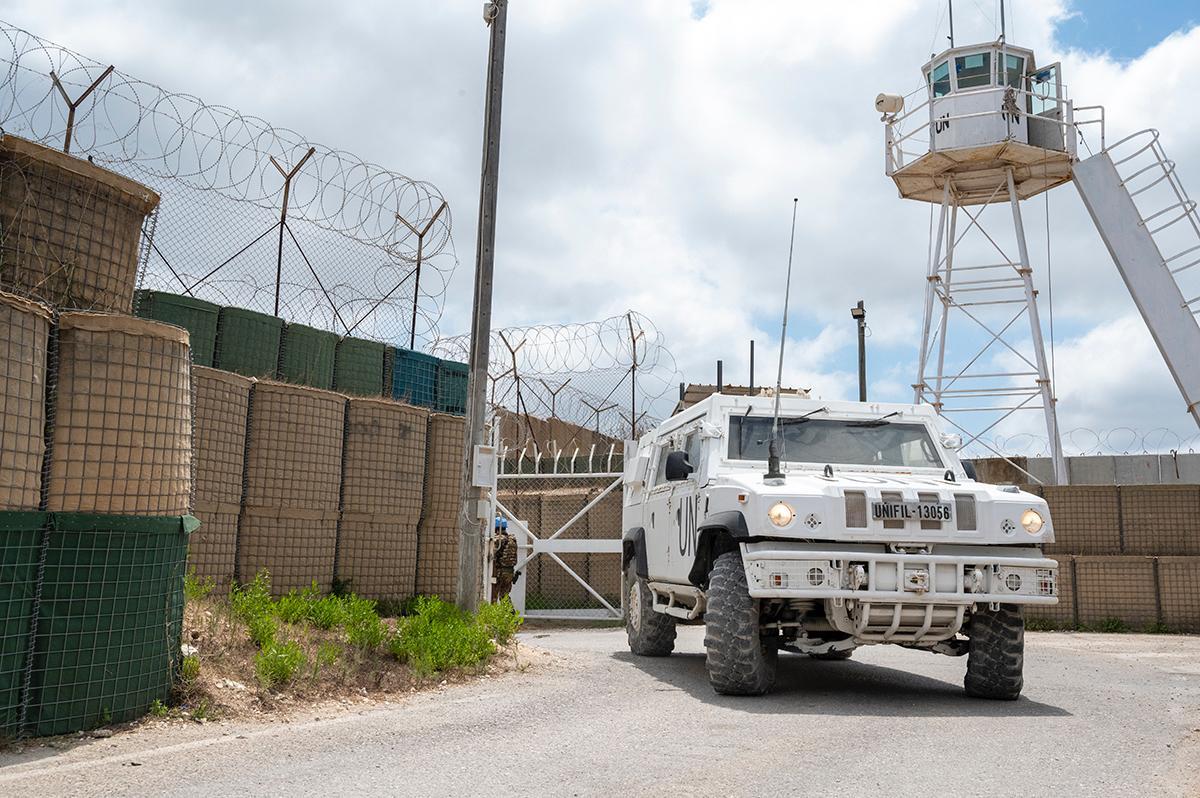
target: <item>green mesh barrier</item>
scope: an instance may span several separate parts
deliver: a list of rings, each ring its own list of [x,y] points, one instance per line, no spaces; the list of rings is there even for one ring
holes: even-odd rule
[[[338,338],[336,334],[299,324],[287,324],[283,333],[279,361],[279,378],[286,382],[328,390],[333,387],[335,354]]]
[[[0,516],[0,739],[15,737],[19,730],[23,686],[30,645],[30,634],[33,615],[37,570],[46,514],[33,512],[2,512]]]
[[[398,348],[393,350],[394,361],[391,394],[394,399],[418,406],[435,408],[439,359],[427,354]]]
[[[134,306],[136,315],[176,325],[189,331],[192,360],[196,365],[212,366],[214,361],[220,306],[190,297],[155,291],[143,290],[136,293]]]
[[[183,606],[183,583],[189,533],[200,525],[192,516],[151,518],[58,514],[51,515],[40,594],[26,729],[36,735],[60,734],[133,719],[145,713],[156,700],[167,701],[179,659]]]
[[[436,392],[436,409],[440,412],[456,414],[465,414],[467,397],[468,368],[466,364],[443,360],[438,363],[438,372]]]
[[[345,394],[365,396],[380,396],[383,392],[384,355],[386,347],[383,343],[353,338],[344,338],[338,343],[335,360],[334,389]]]
[[[239,308],[223,307],[219,317],[215,364],[217,368],[241,374],[245,376],[275,378],[277,369],[283,325],[283,321],[276,317]]]

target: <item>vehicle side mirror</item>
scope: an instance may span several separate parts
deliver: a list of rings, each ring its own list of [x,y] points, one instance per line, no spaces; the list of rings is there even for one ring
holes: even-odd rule
[[[941,445],[946,449],[952,451],[956,451],[960,449],[963,443],[961,435],[954,433],[943,433],[940,437]]]
[[[682,451],[673,451],[668,453],[665,469],[665,477],[667,481],[678,481],[685,480],[694,470],[694,466],[690,463],[686,452]]]

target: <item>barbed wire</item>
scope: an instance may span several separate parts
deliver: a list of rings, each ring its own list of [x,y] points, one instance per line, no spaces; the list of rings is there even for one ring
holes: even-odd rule
[[[306,322],[318,320],[328,329],[406,345],[435,341],[447,285],[458,261],[451,236],[451,215],[437,187],[367,162],[349,152],[310,141],[297,132],[190,95],[168,91],[11,25],[0,21],[0,129],[66,151],[146,184],[163,195],[144,267],[146,285],[268,312]],[[261,291],[269,283],[271,302],[265,302]]]
[[[642,432],[661,421],[664,400],[678,382],[679,371],[662,332],[644,315],[632,310],[619,315],[584,323],[515,327],[493,330],[490,341],[489,401],[493,408],[503,408],[528,417],[560,420],[605,436],[622,439]],[[433,354],[452,359],[467,360],[471,341],[467,335],[439,339],[432,347]]]
[[[1194,453],[1200,450],[1200,433],[1184,436],[1171,429],[1163,427],[1142,431],[1127,427],[1097,430],[1085,427],[1079,427],[1060,433],[1065,456],[1106,455],[1161,454],[1176,452]],[[1050,457],[1048,437],[1030,433],[1016,433],[1011,435],[996,435],[976,442],[964,448],[963,454],[968,457],[992,457],[999,453],[1005,456]]]

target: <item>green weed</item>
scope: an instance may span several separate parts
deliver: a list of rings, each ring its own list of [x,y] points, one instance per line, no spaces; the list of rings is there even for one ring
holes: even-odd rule
[[[272,605],[269,574],[265,571],[260,571],[250,583],[232,588],[230,595],[231,604],[234,615],[245,623],[249,623],[254,618],[269,613]]]
[[[342,598],[333,595],[310,601],[307,610],[307,620],[319,629],[331,629],[344,624],[347,618],[345,603]]]
[[[276,620],[271,614],[260,614],[250,618],[247,624],[248,632],[251,639],[260,649],[264,649],[274,643],[277,635],[278,627]]]
[[[261,685],[265,689],[290,682],[293,678],[306,663],[306,656],[297,643],[291,641],[284,643],[272,642],[259,651],[255,658],[255,671]]]
[[[210,702],[206,697],[199,701],[194,709],[190,713],[190,717],[194,720],[204,720],[212,718],[213,714],[213,708]]]
[[[1122,619],[1113,617],[1102,619],[1094,628],[1095,631],[1105,633],[1125,633],[1130,631],[1128,626]]]
[[[205,599],[212,593],[216,586],[215,580],[211,576],[200,579],[196,576],[195,569],[190,569],[184,578],[184,594],[186,602],[193,602]]]
[[[502,645],[508,642],[520,626],[522,621],[509,598],[505,597],[500,602],[493,604],[484,604],[479,609],[477,617],[478,621],[492,638],[498,643]]]
[[[155,699],[149,709],[149,713],[155,717],[166,717],[169,713],[169,707],[159,699]]]
[[[361,649],[370,650],[378,647],[385,641],[386,629],[375,608],[375,602],[352,595],[342,600],[345,615],[344,626],[349,643]]]
[[[392,654],[409,665],[418,674],[427,675],[455,667],[464,667],[482,663],[496,651],[488,631],[478,620],[454,606],[434,597],[419,597],[414,605],[414,613],[400,620],[397,632],[388,645]]]
[[[307,592],[299,593],[293,590],[276,601],[274,611],[277,617],[286,623],[295,624],[305,619],[309,611],[310,598]]]
[[[179,680],[181,685],[185,690],[193,687],[199,678],[201,663],[198,655],[194,654],[184,656],[181,663]]]

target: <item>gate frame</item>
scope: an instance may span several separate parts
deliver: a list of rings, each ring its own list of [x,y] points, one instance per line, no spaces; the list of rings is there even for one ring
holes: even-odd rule
[[[551,473],[503,473],[506,449],[498,450],[495,477],[489,493],[490,518],[502,517],[508,521],[517,541],[518,559],[513,573],[517,574],[509,595],[516,610],[523,618],[541,620],[622,620],[624,616],[624,590],[617,606],[609,602],[582,577],[563,561],[559,554],[598,554],[620,556],[622,551],[622,537],[607,539],[560,539],[562,535],[612,491],[620,489],[624,478],[623,472],[614,472],[611,468],[617,445],[611,444],[604,462],[606,471],[574,472],[574,466],[580,450],[575,450],[570,459],[570,471],[559,472],[558,468],[561,452],[555,452]],[[498,499],[500,480],[576,480],[582,478],[604,478],[612,481],[564,524],[547,537],[540,538],[529,529],[527,524]],[[520,578],[527,565],[540,555],[546,555],[586,590],[603,607],[591,609],[546,609],[529,611],[526,607],[526,579]],[[491,585],[491,560],[489,556],[485,579]],[[595,446],[587,455],[589,467],[595,458]],[[534,461],[539,469],[543,458],[538,451]]]

